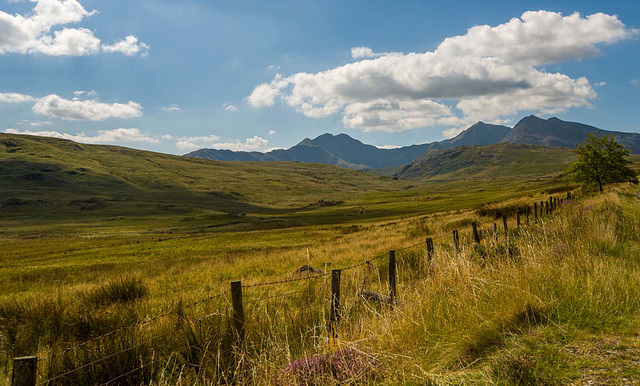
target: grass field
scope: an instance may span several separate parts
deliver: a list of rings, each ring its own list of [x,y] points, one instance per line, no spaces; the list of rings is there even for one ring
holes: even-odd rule
[[[515,229],[514,210],[573,188],[562,175],[525,175],[460,182],[417,184],[321,165],[293,164],[232,164],[194,160],[118,148],[81,145],[86,150],[74,150],[74,143],[17,136],[0,136],[0,140],[13,143],[0,156],[4,200],[0,222],[0,371],[9,370],[12,357],[37,353],[41,358],[39,381],[58,376],[51,384],[100,384],[128,372],[123,384],[214,384],[235,381],[260,384],[287,383],[297,377],[293,361],[314,356],[349,364],[342,374],[354,382],[377,384],[443,384],[476,383],[496,384],[585,383],[613,378],[640,381],[635,363],[640,357],[640,342],[637,337],[640,297],[640,219],[635,186],[619,186],[600,196],[586,197],[545,219],[493,244],[490,233],[483,233],[483,244],[474,248],[467,225],[475,219],[486,232],[502,213],[510,215],[509,228]],[[337,343],[328,341],[329,278],[244,289],[248,348],[239,363],[235,362],[228,313],[230,299],[228,294],[192,306],[193,302],[228,291],[230,281],[241,279],[244,285],[297,277],[293,271],[308,263],[323,270],[348,266],[378,256],[373,263],[343,272],[343,315]],[[423,242],[426,236],[448,235],[437,239],[433,273],[428,272],[423,244],[398,252],[398,306],[392,309],[362,300],[357,294],[364,288],[386,294],[386,251]],[[455,255],[448,236],[453,229],[461,229],[462,253]],[[118,328],[124,330],[65,353],[67,348]],[[320,372],[308,383],[333,383]],[[66,171],[85,168],[82,182]],[[63,373],[98,359],[102,361],[69,374]],[[132,328],[127,327],[167,313],[166,317]],[[46,177],[34,177],[44,189],[33,189],[32,172]],[[72,151],[82,152],[82,158],[68,156]]]

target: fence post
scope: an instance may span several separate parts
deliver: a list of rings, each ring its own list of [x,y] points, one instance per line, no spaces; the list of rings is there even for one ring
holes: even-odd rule
[[[534,220],[537,221],[538,217],[538,207],[537,202],[534,202]]]
[[[567,200],[571,200],[571,192],[569,192],[571,191],[567,192],[566,200],[567,198]]]
[[[341,269],[335,269],[331,271],[331,299],[330,308],[330,333],[332,338],[337,338],[338,335],[337,330],[337,324],[340,319],[340,293]]]
[[[493,223],[493,242],[497,244],[498,235],[497,232],[497,223]]]
[[[471,223],[474,237],[475,242],[479,244],[480,242],[480,237],[477,229],[477,225],[476,221],[472,221]]]
[[[542,219],[544,212],[543,214],[544,210],[544,201],[540,201],[540,216]]]
[[[516,210],[516,228],[520,228],[520,211]]]
[[[503,224],[505,235],[508,234],[507,215],[502,215]]]
[[[545,206],[545,214],[548,215],[550,214],[549,205],[550,204],[546,201],[544,202]]]
[[[458,230],[455,230],[452,232],[454,245],[455,253],[457,255],[458,255],[460,251],[459,240],[459,235]]]
[[[13,369],[11,385],[14,386],[35,386],[37,377],[37,368],[38,358],[35,356],[28,357],[24,357],[14,358],[13,363]]]
[[[426,239],[427,257],[428,269],[429,273],[433,273],[433,264],[434,250],[434,246],[432,238],[428,238]]]
[[[236,335],[237,342],[241,349],[244,348],[245,338],[245,317],[243,308],[242,291],[242,286],[241,281],[232,281],[231,284],[231,290],[233,313],[233,328]]]
[[[396,250],[389,250],[389,267],[388,271],[389,275],[388,279],[389,281],[389,287],[391,303],[393,304],[396,300],[397,293],[396,290],[397,289],[396,284]]]

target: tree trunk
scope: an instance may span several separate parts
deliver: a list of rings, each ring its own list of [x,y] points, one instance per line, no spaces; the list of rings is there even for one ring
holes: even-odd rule
[[[603,186],[601,181],[598,181],[599,189],[600,193],[603,193]]]

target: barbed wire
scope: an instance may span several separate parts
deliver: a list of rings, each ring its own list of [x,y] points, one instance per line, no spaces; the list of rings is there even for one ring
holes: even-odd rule
[[[325,272],[325,273],[296,278],[286,279],[275,281],[259,283],[247,285],[243,285],[242,288],[253,288],[257,287],[274,285],[306,280],[310,280],[328,276],[331,274]]]
[[[119,351],[108,355],[96,360],[89,363],[84,364],[75,368],[40,382],[35,385],[37,386],[46,384],[54,380],[59,379],[66,376],[93,365],[99,363],[116,356],[140,347],[143,345],[152,341],[155,339],[163,337],[169,334],[171,332],[166,330],[166,332],[153,336],[137,344],[138,345],[131,346]]]
[[[51,358],[58,356],[114,334],[148,324],[165,317],[176,314],[182,310],[187,309],[222,296],[231,291],[229,289],[222,292],[196,301],[183,306],[176,310],[169,311],[146,320],[134,323],[130,325],[116,329],[101,335],[92,338],[68,348],[58,353],[51,354]],[[36,384],[41,385],[63,377],[95,364],[137,348],[157,338],[168,335],[170,331],[154,336],[135,345],[111,354],[89,363],[80,366]],[[251,288],[281,284],[306,280],[312,280],[328,276],[331,273],[325,273],[303,277],[286,279],[242,286],[244,288]],[[305,290],[274,295],[249,301],[248,304],[264,301],[276,298],[291,296],[304,292]],[[343,271],[354,269],[365,265],[369,265],[374,261],[386,256],[382,254],[370,259],[357,263],[351,265],[341,269]],[[102,385],[107,385],[115,381],[142,369],[152,363],[150,362],[110,380]],[[218,311],[205,315],[193,321],[193,323],[198,323],[213,316],[222,315],[221,311]],[[493,233],[493,229],[489,227],[477,226],[478,233]],[[397,250],[398,252],[426,244],[422,240],[421,242],[404,247]],[[449,236],[448,232],[431,237],[432,241]],[[9,369],[0,370],[0,374],[9,375]],[[554,213],[545,213],[540,215],[545,217]],[[528,220],[525,224],[520,224],[520,226],[531,225]],[[465,229],[471,226],[471,222],[462,228]],[[40,360],[47,360],[46,356]],[[78,299],[72,303],[78,303]],[[226,312],[230,308],[226,306]],[[533,220],[532,224],[537,223]]]
[[[130,375],[137,371],[141,370],[146,367],[153,364],[153,361],[152,361],[142,365],[141,366],[130,371],[126,373],[120,375],[106,382],[101,384],[100,386],[106,386],[122,378]]]
[[[398,249],[397,248],[397,252],[399,252],[416,247],[421,245],[425,245],[426,241],[427,240],[411,245]]]
[[[219,315],[223,315],[227,312],[229,311],[229,307],[227,305],[224,309],[224,312],[215,311],[215,312],[205,315],[193,321],[193,323],[198,323],[213,316]]]
[[[115,334],[148,324],[160,319],[179,313],[179,310],[172,310],[145,320],[136,322],[132,324],[119,328],[89,339],[65,349],[58,353],[53,353],[50,357],[60,356],[81,347],[88,345],[88,344]],[[202,303],[209,301],[227,294],[231,290],[226,290],[222,292],[188,304],[181,307],[182,310],[190,308]],[[38,359],[45,361],[50,358],[46,356]]]
[[[282,297],[288,297],[305,292],[308,289],[303,289],[303,290],[280,294],[273,295],[262,298],[255,299],[245,302],[245,304],[250,304],[269,300]]]

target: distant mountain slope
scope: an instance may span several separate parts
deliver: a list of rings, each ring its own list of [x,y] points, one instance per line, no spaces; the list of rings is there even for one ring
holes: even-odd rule
[[[227,161],[297,161],[315,163],[324,163],[357,169],[381,169],[375,173],[384,174],[393,173],[398,167],[412,162],[430,151],[449,149],[465,145],[490,145],[498,143],[519,143],[539,145],[550,147],[573,147],[584,140],[588,133],[600,131],[604,134],[613,134],[617,141],[629,148],[634,153],[640,153],[640,134],[601,130],[595,127],[578,123],[563,121],[557,118],[541,119],[534,116],[524,117],[513,129],[505,126],[488,124],[481,122],[476,123],[453,138],[435,142],[390,149],[383,149],[364,143],[345,134],[323,134],[314,139],[305,139],[295,146],[286,150],[275,150],[267,153],[251,152],[232,152],[227,150],[199,149],[184,156],[191,157]]]
[[[502,143],[485,146],[462,146],[451,149],[430,152],[402,168],[395,176],[396,178],[412,180],[447,180],[480,179],[554,173],[564,170],[577,157],[567,148],[551,148],[535,145]]]
[[[594,133],[599,131],[603,134],[613,134],[616,140],[627,147],[634,153],[640,153],[640,134],[603,130],[592,126],[574,122],[567,122],[554,117],[545,120],[532,115],[524,118],[503,138],[501,142],[534,144],[552,147],[564,146],[573,148],[576,143],[580,143],[586,138],[588,133]]]
[[[224,161],[295,161],[315,163],[325,163],[357,169],[373,168],[377,169],[397,167],[408,163],[416,159],[431,149],[446,149],[461,145],[485,145],[499,142],[511,128],[503,126],[493,125],[478,122],[455,137],[442,141],[424,144],[407,146],[393,149],[381,149],[375,146],[365,144],[345,134],[324,134],[314,139],[305,139],[295,146],[286,150],[276,150],[265,153],[253,152],[233,152],[226,150],[202,149],[186,154],[186,157],[200,158]]]

